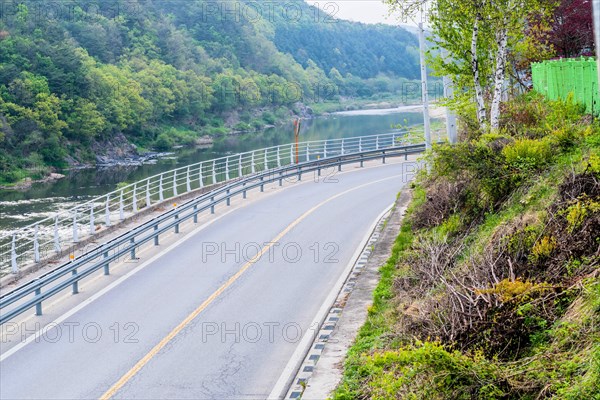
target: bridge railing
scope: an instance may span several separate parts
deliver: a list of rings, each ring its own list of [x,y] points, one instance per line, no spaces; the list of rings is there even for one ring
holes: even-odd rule
[[[297,144],[292,143],[260,149],[200,162],[161,173],[125,186],[87,202],[79,204],[68,210],[57,212],[55,216],[43,219],[9,233],[0,236],[0,277],[10,273],[17,274],[23,267],[36,263],[40,263],[58,255],[64,254],[65,250],[91,238],[97,233],[140,213],[155,205],[201,189],[262,172],[283,167],[342,155],[389,148],[402,144],[407,132],[402,129],[394,132],[377,135],[301,142]]]

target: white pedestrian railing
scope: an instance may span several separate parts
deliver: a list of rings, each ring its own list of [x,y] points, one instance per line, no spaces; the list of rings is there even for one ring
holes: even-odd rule
[[[63,254],[64,250],[88,239],[96,233],[135,215],[154,205],[206,187],[261,172],[295,164],[349,154],[395,147],[405,144],[406,131],[397,131],[391,133],[367,136],[285,144],[200,162],[158,174],[120,188],[112,192],[76,206],[68,210],[59,212],[53,217],[38,221],[30,225],[0,236],[0,277],[10,273],[17,274],[23,267],[33,263],[39,263],[54,256]]]

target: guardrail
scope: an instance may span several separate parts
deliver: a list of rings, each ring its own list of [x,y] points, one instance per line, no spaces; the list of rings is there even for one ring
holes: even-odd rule
[[[214,214],[216,205],[223,203],[230,205],[232,197],[239,196],[246,197],[248,191],[259,188],[262,192],[266,184],[278,181],[281,186],[285,178],[294,177],[301,180],[304,173],[316,172],[320,175],[322,169],[336,167],[341,170],[342,165],[358,163],[362,166],[365,161],[388,158],[420,153],[425,151],[425,145],[393,146],[384,149],[364,150],[320,160],[314,160],[265,171],[235,181],[204,194],[181,205],[108,242],[38,278],[31,281],[10,292],[0,296],[0,325],[30,309],[35,308],[37,316],[42,314],[42,302],[71,286],[73,295],[79,292],[78,284],[81,280],[102,269],[105,275],[110,275],[110,264],[120,260],[125,256],[136,260],[136,252],[142,245],[151,242],[157,247],[160,243],[160,235],[173,229],[178,234],[180,224],[192,218],[194,223],[198,223],[200,213],[209,210]],[[14,307],[7,311],[10,306]]]
[[[52,217],[41,220],[0,237],[0,277],[10,273],[17,274],[23,266],[42,262],[63,253],[64,250],[92,236],[98,231],[111,226],[139,213],[156,204],[205,187],[223,183],[249,175],[303,162],[356,152],[389,148],[397,145],[406,134],[405,130],[385,134],[349,138],[302,142],[297,145],[293,143],[256,150],[201,162],[157,174],[61,212]]]

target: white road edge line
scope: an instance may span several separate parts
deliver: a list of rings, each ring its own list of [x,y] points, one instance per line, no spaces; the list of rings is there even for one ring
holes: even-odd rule
[[[272,390],[267,399],[272,400],[278,400],[283,399],[286,395],[294,379],[314,340],[314,332],[318,332],[326,317],[329,311],[333,305],[349,275],[368,242],[379,222],[394,206],[395,201],[379,215],[369,229],[354,253],[342,274],[332,289],[316,315],[311,325],[319,327],[315,331],[309,329],[302,338]]]

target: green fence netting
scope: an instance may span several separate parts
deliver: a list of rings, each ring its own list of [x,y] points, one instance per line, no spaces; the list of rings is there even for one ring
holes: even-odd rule
[[[598,115],[600,112],[600,94],[598,82],[597,64],[595,58],[581,58],[579,59],[566,59],[540,62],[532,64],[532,76],[533,86],[535,90],[543,94],[550,99],[555,100],[560,98],[565,99],[571,92],[577,102],[586,106],[586,112]]]

